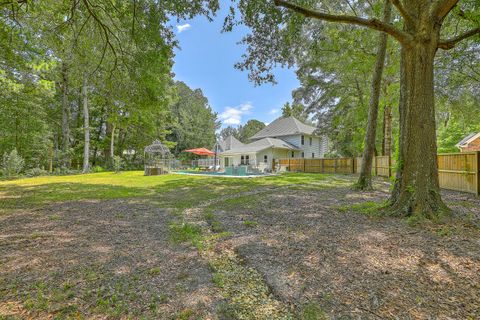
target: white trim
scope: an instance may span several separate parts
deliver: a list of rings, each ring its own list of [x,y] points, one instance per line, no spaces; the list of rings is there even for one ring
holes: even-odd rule
[[[476,134],[466,141],[461,145],[458,143],[455,145],[459,148],[466,147],[468,147],[469,144],[478,138],[480,138],[480,132]]]

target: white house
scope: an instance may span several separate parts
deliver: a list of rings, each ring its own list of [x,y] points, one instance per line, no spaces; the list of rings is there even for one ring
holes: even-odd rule
[[[221,151],[219,154],[220,162],[220,166],[224,168],[229,166],[248,165],[255,167],[261,170],[272,168],[272,164],[276,160],[286,158],[322,158],[327,151],[328,143],[327,138],[315,134],[316,128],[312,126],[305,124],[293,117],[286,118],[278,118],[249,139],[253,141],[247,144],[243,144],[232,136],[229,137],[220,143]]]

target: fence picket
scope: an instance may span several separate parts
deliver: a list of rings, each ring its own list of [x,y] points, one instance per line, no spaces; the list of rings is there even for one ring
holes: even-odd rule
[[[466,152],[462,153],[439,154],[438,159],[439,184],[441,188],[466,192],[473,193],[480,196],[480,152]],[[289,159],[279,159],[279,168],[284,167],[289,171],[293,171],[327,173],[358,173],[361,166],[362,158],[336,158],[332,159],[326,158],[304,159]],[[395,174],[395,160],[388,156],[378,156],[373,158],[373,167],[375,175],[389,178]]]

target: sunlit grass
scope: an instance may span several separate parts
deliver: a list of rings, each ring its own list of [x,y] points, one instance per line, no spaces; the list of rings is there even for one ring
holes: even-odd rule
[[[190,207],[194,203],[224,195],[247,191],[259,187],[300,186],[310,186],[314,188],[320,181],[325,182],[329,176],[322,174],[309,174],[295,173],[255,178],[230,178],[171,174],[158,176],[144,176],[142,171],[131,171],[116,174],[109,172],[80,175],[34,177],[0,182],[0,210],[5,211],[11,209],[34,207],[57,202],[81,200],[94,200],[141,197],[147,197],[159,205],[181,209]]]

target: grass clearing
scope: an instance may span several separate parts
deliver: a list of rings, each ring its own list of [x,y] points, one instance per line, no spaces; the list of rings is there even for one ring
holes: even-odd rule
[[[349,212],[354,212],[363,214],[372,217],[378,217],[382,215],[382,209],[385,205],[385,203],[383,202],[367,201],[355,204],[338,206],[337,209],[338,211],[346,213]]]

